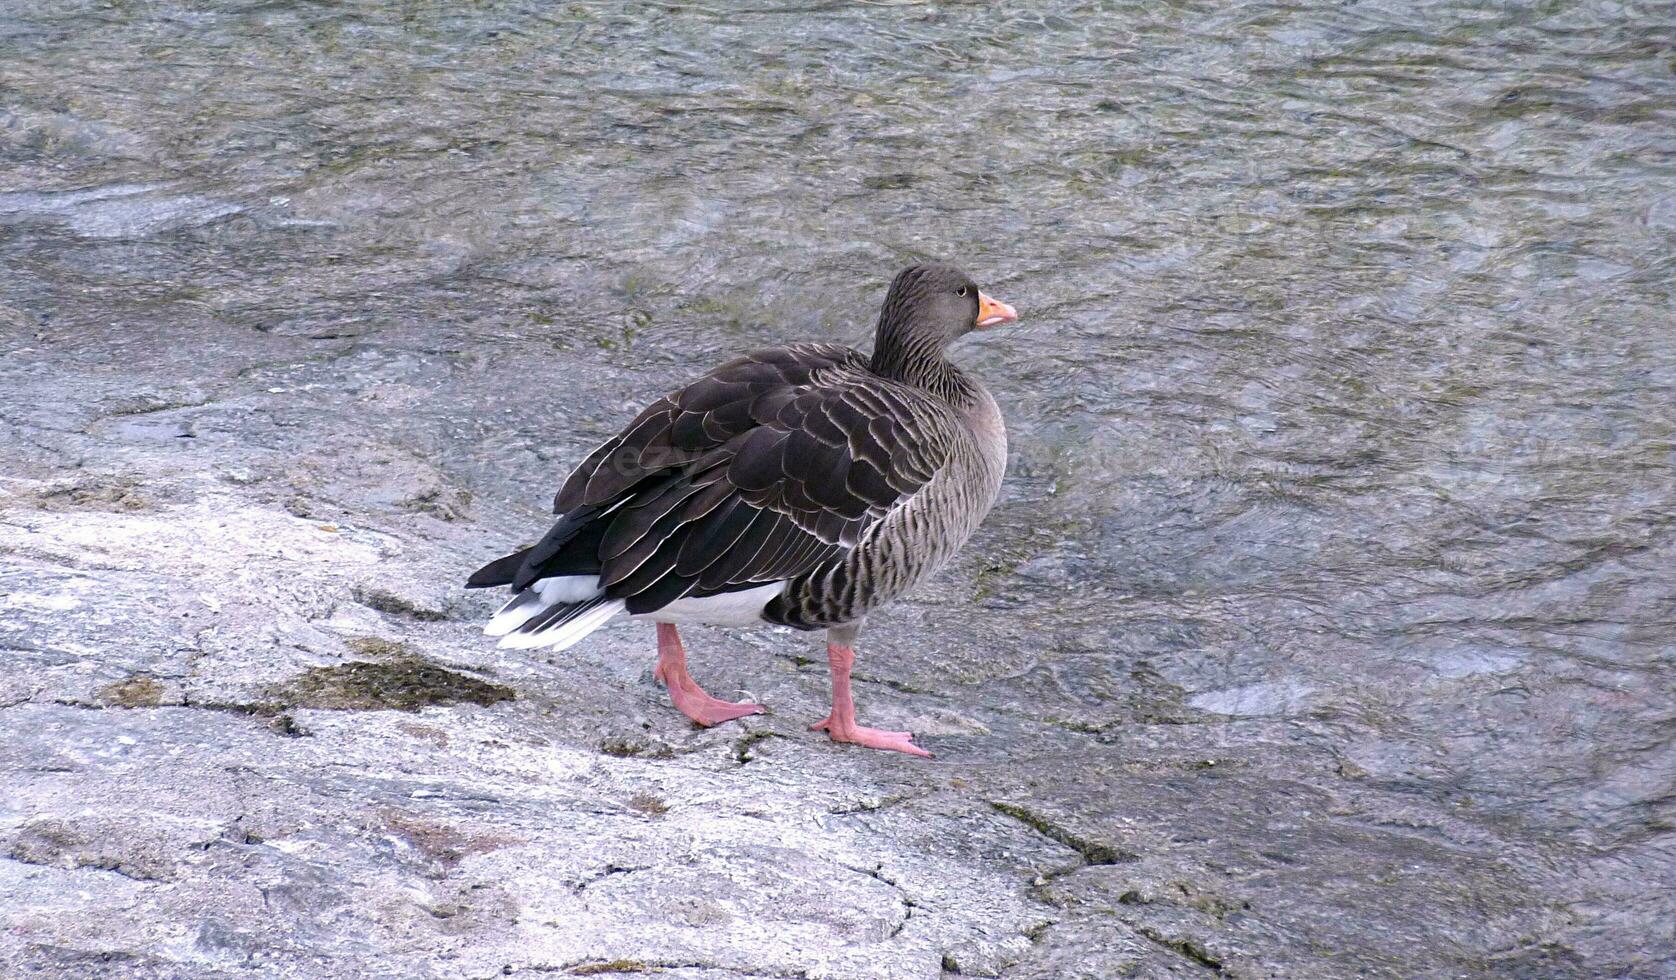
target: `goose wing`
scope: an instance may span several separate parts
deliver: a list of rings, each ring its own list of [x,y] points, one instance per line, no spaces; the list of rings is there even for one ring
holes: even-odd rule
[[[513,583],[519,589],[545,576],[560,553],[568,554],[567,574],[595,561],[604,597],[623,600],[630,615],[651,612],[680,598],[718,594],[803,576],[858,546],[872,525],[923,487],[942,466],[953,437],[951,414],[917,391],[872,375],[859,353],[833,345],[798,345],[757,352],[728,363],[647,408],[618,436],[606,442],[572,473],[554,500],[560,518],[548,538],[561,537],[543,558],[541,544],[526,554]],[[572,543],[592,550],[577,556]]]

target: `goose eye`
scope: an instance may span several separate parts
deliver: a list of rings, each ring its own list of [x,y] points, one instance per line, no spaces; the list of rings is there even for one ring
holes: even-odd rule
[[[968,293],[968,288],[965,286],[963,286],[958,289],[957,294],[958,296],[965,297]]]

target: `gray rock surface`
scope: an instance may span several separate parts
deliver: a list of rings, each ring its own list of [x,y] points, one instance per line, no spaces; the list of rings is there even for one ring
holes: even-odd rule
[[[488,978],[524,974],[690,978],[1676,976],[1676,368],[1668,21],[1603,5],[1046,5],[729,11],[676,7],[153,4],[0,9],[0,839],[0,976]],[[772,713],[696,731],[653,685],[651,628],[615,625],[566,653],[495,651],[478,627],[497,599],[457,589],[476,565],[537,536],[561,476],[645,399],[738,350],[793,338],[863,342],[886,276],[922,253],[959,259],[1026,319],[960,352],[994,387],[1013,434],[1004,500],[959,562],[864,633],[856,688],[864,721],[919,732],[934,761],[835,746],[805,728],[827,710],[820,638],[781,630],[689,633],[695,675],[715,693],[748,691]]]

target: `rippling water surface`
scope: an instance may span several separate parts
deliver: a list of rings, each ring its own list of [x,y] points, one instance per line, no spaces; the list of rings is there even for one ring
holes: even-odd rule
[[[165,358],[188,389],[196,352],[233,344],[317,349],[337,376],[293,357],[268,368],[263,383],[319,382],[314,404],[352,403],[382,379],[419,390],[384,419],[489,498],[536,506],[559,472],[646,398],[740,349],[797,338],[865,343],[888,276],[924,256],[955,260],[1024,314],[1017,327],[968,341],[958,355],[987,380],[1008,417],[1013,455],[1003,502],[955,568],[922,599],[881,617],[888,636],[925,621],[949,641],[936,657],[874,670],[925,686],[955,678],[967,700],[1009,705],[1114,743],[1152,725],[1273,723],[1330,748],[1345,777],[1448,806],[1527,841],[1604,856],[1598,875],[1664,882],[1621,899],[1642,912],[1670,911],[1676,760],[1676,9],[1661,3],[1288,3],[784,4],[219,4],[10,5],[0,29],[0,329],[120,369]]]

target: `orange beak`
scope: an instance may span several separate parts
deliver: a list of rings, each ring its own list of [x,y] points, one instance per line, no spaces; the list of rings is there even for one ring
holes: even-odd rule
[[[979,309],[975,323],[976,329],[986,329],[1017,320],[1018,314],[1014,308],[979,291]]]

